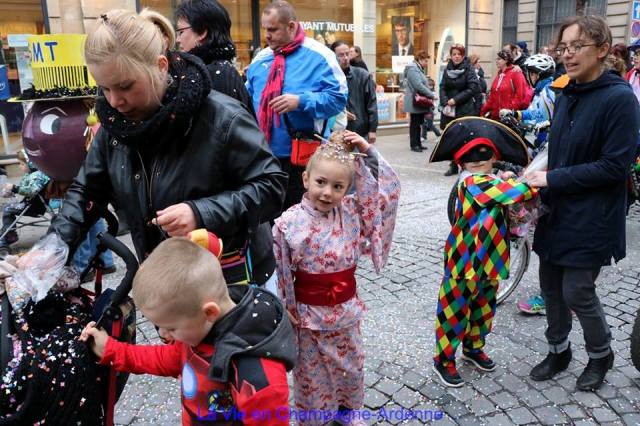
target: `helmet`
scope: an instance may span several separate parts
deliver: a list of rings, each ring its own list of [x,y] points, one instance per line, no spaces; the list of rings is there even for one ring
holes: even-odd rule
[[[531,84],[531,80],[529,74],[531,72],[537,73],[539,75],[539,79],[543,79],[548,77],[552,75],[555,71],[555,63],[552,57],[548,55],[544,54],[536,54],[529,57],[525,60],[524,65],[526,72],[526,76],[529,83]]]

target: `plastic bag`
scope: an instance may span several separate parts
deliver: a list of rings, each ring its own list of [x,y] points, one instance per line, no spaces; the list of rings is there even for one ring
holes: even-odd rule
[[[13,309],[19,311],[31,300],[37,303],[46,297],[49,291],[60,278],[65,270],[65,265],[69,250],[67,244],[63,242],[57,234],[51,233],[40,240],[23,256],[17,262],[18,269],[13,276],[6,280],[6,290]]]
[[[518,182],[525,182],[527,175],[534,172],[547,170],[548,164],[548,150],[544,149],[540,151],[527,167],[525,169],[522,175],[518,178]]]
[[[509,205],[507,210],[508,214],[509,233],[513,236],[522,237],[526,237],[531,226],[535,226],[536,221],[542,214],[543,209],[538,196],[533,197],[535,198],[519,203]]]

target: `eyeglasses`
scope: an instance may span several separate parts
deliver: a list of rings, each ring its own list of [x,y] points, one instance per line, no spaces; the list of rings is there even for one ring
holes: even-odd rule
[[[555,53],[558,55],[563,55],[566,50],[570,55],[571,55],[579,53],[582,48],[584,47],[593,46],[597,46],[597,43],[593,43],[583,44],[577,43],[571,45],[559,46],[555,49]]]
[[[193,28],[190,26],[185,26],[187,27],[177,28],[176,31],[177,36],[181,36],[183,32],[187,30]]]

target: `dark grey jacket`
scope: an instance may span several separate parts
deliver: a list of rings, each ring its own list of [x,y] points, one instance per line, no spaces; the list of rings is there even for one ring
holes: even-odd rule
[[[404,72],[405,84],[404,111],[408,113],[424,113],[428,111],[427,109],[414,106],[413,102],[414,96],[417,93],[430,98],[435,99],[435,94],[428,86],[428,81],[423,69],[416,60],[406,66]]]
[[[378,124],[377,101],[375,89],[375,83],[369,73],[363,69],[351,65],[345,72],[348,88],[348,93],[347,110],[351,112],[356,116],[356,120],[348,122],[347,129],[355,132],[364,137],[370,132],[376,132]]]
[[[90,200],[100,204],[115,203],[124,210],[138,258],[142,261],[159,243],[149,231],[149,223],[157,211],[172,205],[185,202],[193,209],[198,227],[203,227],[213,232],[223,239],[226,252],[243,247],[248,237],[248,229],[258,229],[252,239],[251,254],[255,279],[260,283],[264,282],[275,266],[269,222],[280,214],[288,178],[271,152],[253,116],[236,100],[212,90],[194,117],[190,130],[184,137],[155,152],[149,160],[150,170],[144,171],[136,148],[115,139],[102,127],[93,142],[81,170],[68,191],[60,212],[52,222],[51,231],[57,232],[70,247],[75,248],[88,230],[84,212]]]

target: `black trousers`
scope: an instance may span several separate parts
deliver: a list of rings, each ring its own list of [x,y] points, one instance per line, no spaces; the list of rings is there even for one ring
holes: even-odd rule
[[[550,352],[557,353],[564,351],[569,345],[568,337],[572,327],[572,317],[571,310],[575,313],[582,326],[587,354],[592,358],[601,358],[607,356],[610,351],[611,333],[603,310],[596,292],[595,281],[601,268],[588,269],[565,267],[540,261],[539,275],[542,294],[546,305],[547,328],[545,334],[550,347]]]
[[[292,164],[289,158],[278,158],[283,171],[288,174],[288,186],[282,211],[286,211],[290,207],[301,202],[303,194],[306,192],[302,181],[302,174],[306,168],[304,167],[296,166]]]
[[[411,113],[410,116],[410,148],[417,147],[417,148],[421,147],[421,143],[420,139],[421,133],[421,126],[424,120],[425,113],[419,113],[415,114]]]

